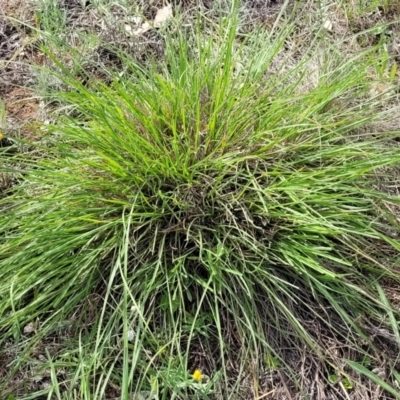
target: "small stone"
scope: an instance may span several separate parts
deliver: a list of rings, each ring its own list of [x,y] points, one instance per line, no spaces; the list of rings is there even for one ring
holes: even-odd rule
[[[133,342],[136,335],[135,331],[131,330],[128,330],[127,334],[128,340],[129,342]]]
[[[332,22],[329,19],[325,20],[325,21],[323,25],[324,28],[329,31],[332,31],[333,26]]]
[[[30,334],[34,332],[35,330],[33,323],[32,322],[30,323],[24,327],[23,332],[26,334]]]

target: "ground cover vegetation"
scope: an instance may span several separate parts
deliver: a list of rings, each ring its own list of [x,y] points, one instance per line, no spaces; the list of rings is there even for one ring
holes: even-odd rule
[[[400,14],[399,7],[386,1],[371,3],[301,1],[263,4],[271,16],[257,20],[255,7],[241,1],[144,5],[139,2],[62,2],[44,0],[36,4],[34,20],[25,26],[44,61],[31,66],[34,87],[46,112],[46,123],[37,125],[33,139],[10,133],[0,150],[3,188],[0,194],[0,356],[7,361],[1,377],[0,391],[7,399],[170,399],[399,398],[400,366],[398,358],[400,309],[394,293],[399,286],[399,94],[395,34],[400,32],[396,18],[340,36],[339,14],[350,24],[354,15]],[[86,26],[81,22],[84,14],[95,21]]]

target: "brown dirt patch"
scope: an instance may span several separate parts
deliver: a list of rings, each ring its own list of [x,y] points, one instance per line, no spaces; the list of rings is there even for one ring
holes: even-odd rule
[[[34,96],[34,92],[26,88],[16,88],[7,93],[10,100],[6,105],[7,114],[9,115],[9,118],[14,118],[18,121],[31,121],[35,116],[38,110],[39,106],[38,100]]]
[[[4,136],[13,137],[17,136],[29,140],[33,139],[31,124],[38,119],[39,102],[33,91],[29,89],[33,82],[31,64],[38,60],[38,52],[34,45],[34,40],[29,26],[34,22],[34,10],[30,1],[20,0],[0,0],[0,98],[5,105],[6,119],[1,128]]]

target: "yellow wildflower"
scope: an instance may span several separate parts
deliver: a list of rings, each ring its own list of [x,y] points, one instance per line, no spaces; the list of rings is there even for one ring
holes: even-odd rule
[[[193,372],[192,376],[194,380],[198,381],[202,381],[203,377],[203,376],[200,370],[198,369],[197,369]]]

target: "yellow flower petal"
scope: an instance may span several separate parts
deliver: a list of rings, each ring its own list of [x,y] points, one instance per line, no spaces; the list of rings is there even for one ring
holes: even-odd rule
[[[198,369],[196,369],[192,375],[193,379],[197,381],[201,381],[203,378],[203,376],[200,370]]]

